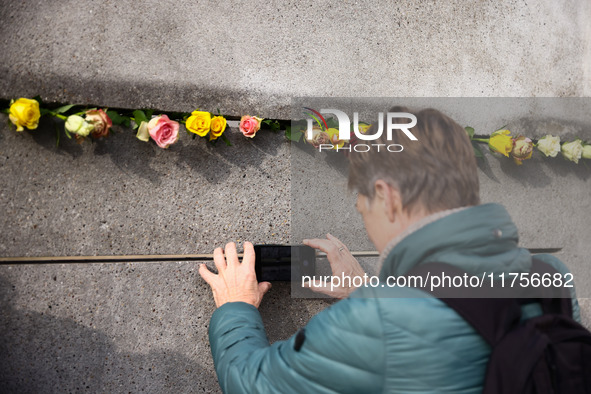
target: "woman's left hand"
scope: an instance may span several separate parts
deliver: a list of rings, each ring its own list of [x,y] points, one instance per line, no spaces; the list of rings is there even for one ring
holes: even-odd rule
[[[264,282],[258,283],[255,271],[255,254],[253,245],[249,242],[244,242],[244,253],[242,262],[239,261],[235,243],[232,242],[225,245],[225,255],[221,248],[214,249],[214,261],[219,274],[212,273],[205,264],[201,264],[199,268],[199,273],[212,289],[215,302],[217,307],[229,302],[244,302],[252,305],[258,308],[264,295],[271,287],[270,282]]]

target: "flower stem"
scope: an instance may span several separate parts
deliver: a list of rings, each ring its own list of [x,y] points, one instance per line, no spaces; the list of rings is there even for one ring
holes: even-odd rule
[[[474,141],[486,143],[489,143],[489,139],[473,138],[472,140]]]

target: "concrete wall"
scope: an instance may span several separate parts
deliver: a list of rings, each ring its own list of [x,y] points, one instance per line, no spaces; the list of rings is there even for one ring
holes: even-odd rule
[[[291,96],[587,96],[591,93],[589,6],[585,0],[565,6],[549,0],[531,4],[514,1],[468,3],[460,1],[429,3],[419,1],[393,5],[389,2],[176,2],[162,1],[4,2],[0,8],[0,98],[41,95],[47,101],[90,103],[102,106],[188,111],[198,107],[234,115],[248,113],[289,119]],[[180,142],[166,151],[140,142],[126,129],[103,142],[78,144],[64,138],[56,148],[52,121],[43,121],[38,132],[18,134],[6,125],[4,114],[0,128],[0,229],[0,256],[77,254],[207,253],[229,241],[286,242],[292,237],[290,194],[292,190],[289,145],[283,137],[266,131],[252,140],[243,139],[234,129],[227,133],[234,146],[211,146],[183,135]],[[219,390],[209,351],[207,327],[214,306],[209,290],[197,275],[195,262],[0,267],[0,385],[8,392],[106,391],[111,392],[215,392]],[[521,230],[522,244],[529,247],[562,246],[560,257],[573,267],[578,286],[585,290],[591,282],[584,264],[591,252],[588,226],[590,167],[539,157],[520,167],[488,155],[480,167],[483,200],[504,202]],[[287,338],[330,301],[291,299],[288,286],[276,285],[260,307],[271,341]],[[354,247],[369,247],[367,239],[350,235],[363,232],[360,218],[351,214],[352,231],[336,233]],[[590,326],[591,303],[583,299],[587,322]],[[333,185],[344,186],[342,175],[337,174]],[[322,226],[310,230],[320,236],[325,230]],[[563,137],[572,136],[568,130],[556,129]]]
[[[191,110],[198,107],[235,115],[253,112],[265,117],[287,118],[290,97],[295,96],[502,96],[578,96],[591,94],[590,4],[585,0],[573,1],[567,6],[552,0],[529,2],[514,0],[467,2],[457,0],[441,2],[415,0],[406,2],[376,1],[279,1],[257,2],[233,1],[99,1],[58,1],[29,0],[22,2],[6,2],[0,9],[0,52],[3,56],[0,72],[0,91],[4,97],[41,94],[44,99],[65,102],[89,103],[115,107],[153,107],[165,110]]]

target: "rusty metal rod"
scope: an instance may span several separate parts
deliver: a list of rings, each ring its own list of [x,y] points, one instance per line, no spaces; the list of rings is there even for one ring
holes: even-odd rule
[[[117,255],[95,256],[44,256],[40,257],[36,256],[26,257],[0,257],[0,265],[40,264],[86,263],[116,263],[139,262],[157,262],[198,261],[206,261],[213,260],[213,254],[181,254],[177,255]],[[378,257],[380,254],[376,251],[350,251],[354,257]],[[533,254],[542,253],[555,253],[561,251],[563,248],[533,248],[528,250]],[[322,252],[316,252],[317,257],[326,257],[326,254]],[[242,257],[243,253],[239,253],[237,257]]]

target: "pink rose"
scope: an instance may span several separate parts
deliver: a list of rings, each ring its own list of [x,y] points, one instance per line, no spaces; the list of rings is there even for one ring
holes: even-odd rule
[[[260,124],[263,118],[259,118],[255,116],[244,115],[241,119],[239,128],[245,137],[253,138],[256,134],[256,133],[260,128]]]
[[[151,119],[148,124],[148,130],[151,137],[157,144],[160,148],[168,148],[168,146],[174,144],[178,139],[179,123],[175,121],[170,120],[167,115],[161,115],[161,116]]]
[[[93,128],[92,137],[96,138],[107,137],[112,126],[112,122],[108,115],[101,109],[96,110],[92,110],[86,111],[85,120],[92,124]]]
[[[326,132],[322,131],[319,129],[313,129],[313,133],[314,131],[313,137],[310,141],[310,142],[315,148],[319,148],[320,145],[325,144],[331,144],[330,137]]]

